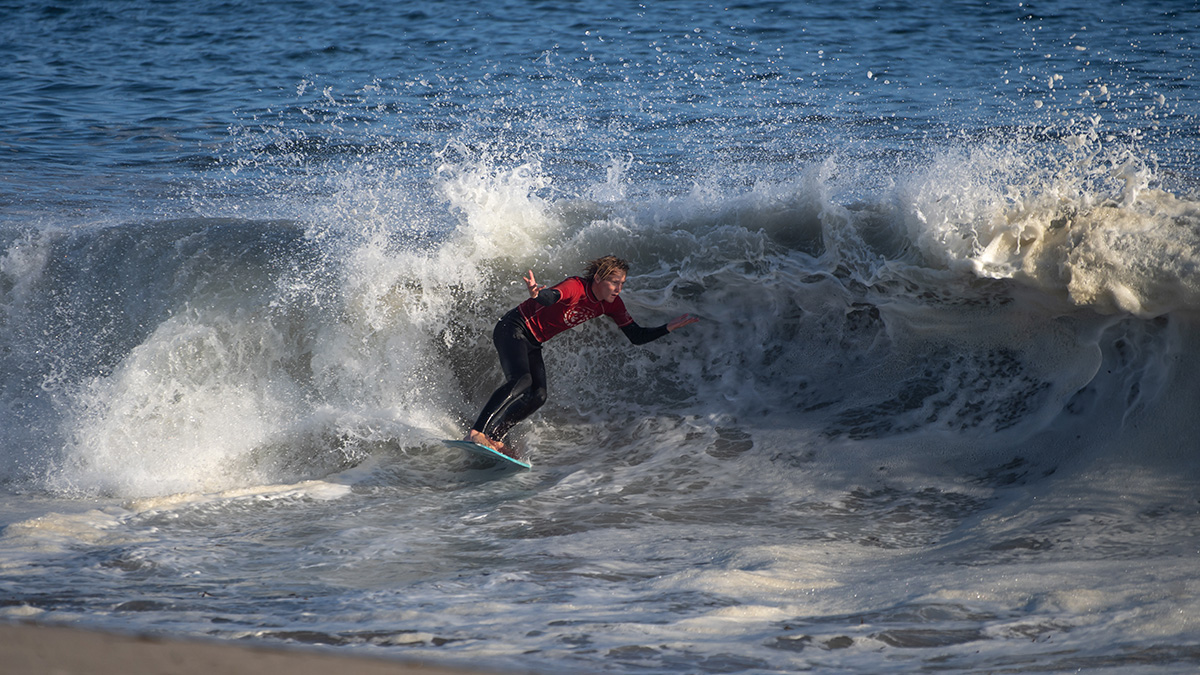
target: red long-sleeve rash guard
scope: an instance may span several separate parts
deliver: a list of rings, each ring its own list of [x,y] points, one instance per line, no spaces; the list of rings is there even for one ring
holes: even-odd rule
[[[599,301],[592,293],[587,280],[581,277],[571,277],[548,289],[542,289],[537,298],[531,298],[521,303],[517,308],[531,334],[540,344],[562,332],[594,318],[604,315],[610,316],[634,344],[642,344],[666,335],[668,331],[665,325],[657,328],[643,328],[636,323],[626,309],[622,300],[618,297],[607,303]]]

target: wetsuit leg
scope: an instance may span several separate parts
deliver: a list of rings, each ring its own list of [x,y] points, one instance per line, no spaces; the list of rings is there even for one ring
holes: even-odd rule
[[[519,398],[513,401],[503,409],[489,437],[502,440],[511,428],[519,422],[529,417],[545,403],[547,399],[546,375],[540,347],[529,352],[530,378],[530,385]]]
[[[528,336],[523,326],[506,317],[497,323],[493,333],[493,339],[506,380],[491,396],[472,428],[495,440],[501,440],[513,426],[536,411],[546,400],[546,375],[540,346]]]

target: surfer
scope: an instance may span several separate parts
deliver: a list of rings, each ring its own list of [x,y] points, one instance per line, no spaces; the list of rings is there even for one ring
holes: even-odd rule
[[[570,277],[550,288],[538,284],[531,269],[524,278],[530,297],[503,316],[494,327],[493,340],[506,379],[487,402],[465,440],[487,446],[512,457],[517,457],[517,452],[502,441],[514,425],[527,418],[545,403],[547,396],[547,381],[541,349],[543,343],[558,334],[591,319],[604,315],[609,316],[634,345],[641,345],[660,338],[677,329],[699,321],[695,315],[684,314],[661,326],[650,328],[639,326],[627,311],[620,297],[629,269],[628,262],[610,254],[587,263],[584,275]]]

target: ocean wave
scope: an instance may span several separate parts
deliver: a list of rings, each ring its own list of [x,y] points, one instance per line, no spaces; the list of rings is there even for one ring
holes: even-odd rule
[[[583,418],[595,423],[663,413],[770,421],[838,443],[924,437],[957,446],[1015,447],[1032,440],[1085,447],[1163,404],[1185,386],[1178,355],[1194,338],[1197,203],[1150,186],[1149,167],[1078,143],[1054,167],[1044,168],[1045,148],[954,148],[872,196],[842,200],[860,185],[847,185],[837,156],[739,192],[698,184],[689,193],[629,196],[626,160],[613,160],[606,178],[579,195],[556,194],[553,176],[534,158],[513,165],[460,145],[444,150],[431,187],[446,206],[440,214],[411,210],[411,201],[379,201],[381,172],[343,182],[303,220],[202,218],[6,233],[0,271],[5,407],[14,423],[4,430],[4,476],[57,490],[139,495],[206,490],[324,476],[360,462],[381,447],[418,447],[431,438],[457,435],[500,376],[487,335],[494,319],[520,300],[519,276],[530,268],[546,281],[576,273],[584,260],[615,251],[634,264],[626,303],[644,326],[690,311],[705,321],[656,344],[633,349],[609,326],[588,326],[559,337],[545,350],[554,396],[532,427],[541,433]]]

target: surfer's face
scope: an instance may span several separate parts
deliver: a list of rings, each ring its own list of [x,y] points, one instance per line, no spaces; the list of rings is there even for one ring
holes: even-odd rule
[[[602,302],[610,302],[619,295],[626,280],[626,273],[619,270],[611,273],[602,279],[594,279],[591,289],[594,296]]]

